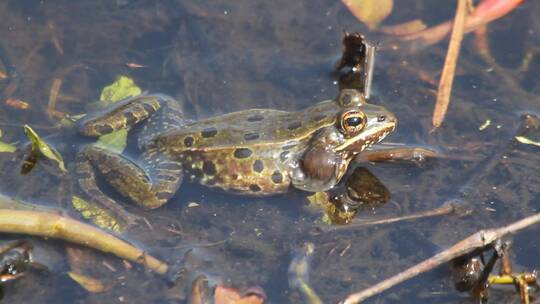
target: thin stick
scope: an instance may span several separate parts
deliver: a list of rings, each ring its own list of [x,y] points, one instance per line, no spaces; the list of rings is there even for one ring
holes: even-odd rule
[[[385,224],[390,224],[398,222],[426,218],[431,217],[442,216],[454,213],[461,215],[465,215],[471,212],[468,209],[455,200],[449,200],[439,207],[425,211],[412,214],[398,217],[387,218],[367,220],[353,220],[352,224],[337,226],[322,226],[320,227],[323,232],[345,231],[352,230],[364,227]]]
[[[0,232],[31,235],[45,237],[56,238],[85,246],[116,255],[121,258],[140,264],[160,274],[165,274],[168,269],[167,265],[144,251],[106,232],[97,228],[70,218],[53,213],[38,211],[25,211],[0,209]]]
[[[432,119],[432,124],[434,128],[440,127],[443,121],[449,105],[453,81],[456,67],[464,32],[464,28],[467,12],[467,0],[459,0],[454,21],[453,29],[449,44],[448,50],[439,85],[436,103]]]
[[[511,234],[537,223],[540,222],[540,212],[508,225],[504,227],[486,230],[481,230],[460,241],[448,249],[402,272],[359,292],[348,295],[346,299],[340,302],[342,304],[351,304],[358,303],[372,296],[380,293],[398,284],[432,269],[455,258],[472,252],[477,249],[484,248],[492,244],[506,235]]]

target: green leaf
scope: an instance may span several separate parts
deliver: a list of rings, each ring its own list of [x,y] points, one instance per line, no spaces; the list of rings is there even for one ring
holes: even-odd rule
[[[16,147],[10,144],[6,143],[0,141],[0,152],[8,153],[12,153],[16,151]]]
[[[94,145],[102,148],[107,149],[116,153],[121,154],[125,148],[127,143],[127,133],[128,133],[126,129],[121,129],[109,134],[100,136],[98,140]]]
[[[107,210],[94,205],[81,198],[77,196],[72,196],[72,204],[75,209],[86,219],[91,220],[93,223],[102,228],[107,229],[114,231],[118,233],[122,233],[125,229],[125,227],[122,227],[116,220]]]
[[[100,102],[104,107],[110,104],[129,97],[140,95],[142,91],[131,78],[121,75],[110,85],[103,88],[100,98]],[[102,148],[110,150],[119,154],[122,153],[126,146],[127,142],[127,130],[123,129],[106,135],[100,136],[95,145]]]
[[[135,83],[132,79],[126,76],[120,75],[111,85],[105,86],[101,92],[100,101],[105,102],[111,102],[113,103],[126,98],[135,96],[140,95],[142,91]]]
[[[32,153],[43,156],[52,161],[56,163],[62,172],[67,173],[67,171],[64,165],[63,159],[60,153],[46,143],[30,126],[24,124],[24,130],[27,136],[30,140],[32,144]]]

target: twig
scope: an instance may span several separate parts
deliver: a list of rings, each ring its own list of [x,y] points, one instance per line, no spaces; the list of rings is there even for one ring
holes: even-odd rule
[[[359,228],[368,226],[386,224],[390,224],[402,221],[413,220],[423,218],[447,215],[452,213],[456,213],[462,215],[466,215],[471,211],[455,200],[449,200],[439,207],[425,211],[403,216],[397,217],[379,219],[365,220],[362,221],[354,220],[351,224],[339,226],[322,226],[320,227],[323,232],[340,231],[349,230],[353,230]]]
[[[485,230],[481,230],[473,234],[457,243],[448,249],[400,273],[359,292],[348,295],[346,299],[339,303],[348,304],[358,303],[372,296],[382,292],[402,282],[419,275],[453,259],[463,255],[468,254],[478,249],[491,245],[496,241],[509,234],[511,234],[537,223],[540,222],[540,212],[503,227]]]
[[[60,239],[92,248],[105,252],[113,254],[119,257],[142,265],[160,274],[165,274],[168,270],[168,266],[164,263],[136,247],[108,233],[97,228],[70,218],[58,214],[39,211],[25,211],[0,209],[0,232],[31,235]]]
[[[433,113],[432,124],[434,128],[439,128],[443,121],[449,105],[453,81],[456,67],[464,32],[465,21],[467,14],[467,0],[459,0],[454,21],[453,29],[449,44],[448,50],[439,85],[435,108]]]

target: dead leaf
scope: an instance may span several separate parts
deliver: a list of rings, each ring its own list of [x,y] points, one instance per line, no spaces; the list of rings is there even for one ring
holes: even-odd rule
[[[392,11],[393,7],[393,0],[342,0],[345,6],[350,10],[353,15],[367,26],[371,30],[375,29]]]
[[[13,98],[9,98],[5,100],[5,104],[10,107],[22,110],[26,110],[30,109],[31,105],[27,102],[19,99]]]
[[[380,29],[381,32],[388,34],[400,36],[403,35],[407,35],[419,32],[423,30],[427,27],[423,21],[419,19],[414,20],[403,23],[389,26],[382,26]]]
[[[250,294],[243,295],[236,289],[219,285],[215,289],[214,296],[214,300],[215,304],[260,304],[264,303],[264,298],[256,294]]]
[[[91,293],[101,293],[106,291],[111,287],[106,287],[102,282],[94,278],[84,275],[73,272],[68,272],[68,275],[83,288],[87,291]]]

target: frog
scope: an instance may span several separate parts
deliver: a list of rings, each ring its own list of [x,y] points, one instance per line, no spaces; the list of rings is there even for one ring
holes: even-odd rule
[[[213,188],[235,194],[259,197],[284,193],[297,189],[308,192],[317,192],[330,190],[338,184],[346,173],[352,159],[382,140],[396,128],[397,117],[383,106],[370,103],[359,89],[342,89],[335,98],[319,102],[299,111],[290,111],[271,109],[248,109],[194,121],[185,118],[177,101],[168,95],[147,93],[121,101],[97,113],[88,115],[78,123],[78,132],[84,136],[97,137],[122,129],[130,131],[138,125],[137,146],[140,154],[136,159],[93,145],[86,145],[77,155],[77,171],[80,188],[88,195],[108,207],[117,209],[113,200],[101,191],[96,182],[97,171],[121,195],[144,209],[153,209],[163,206],[178,192],[185,179]]]

